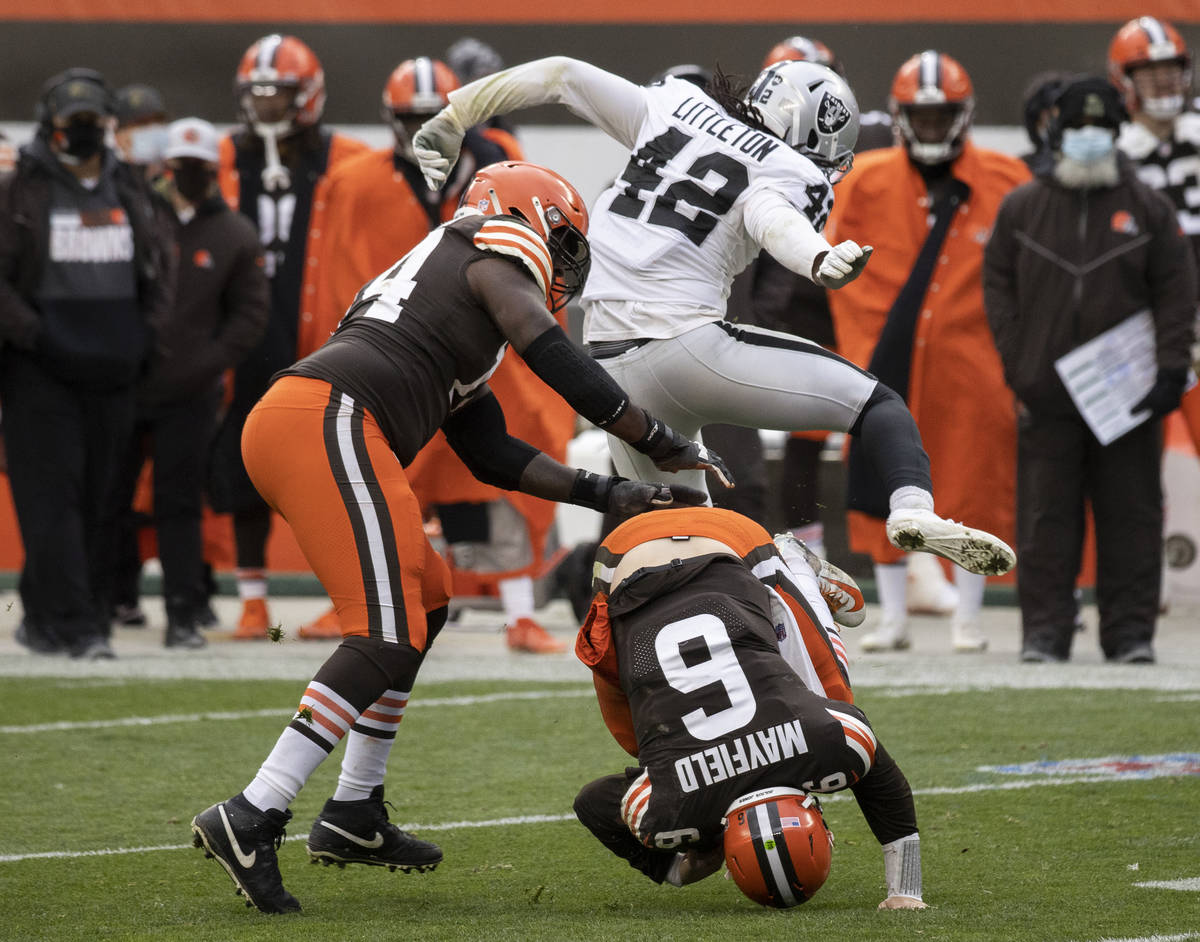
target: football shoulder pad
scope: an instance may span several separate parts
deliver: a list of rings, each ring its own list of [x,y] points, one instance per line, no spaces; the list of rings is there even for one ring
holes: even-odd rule
[[[494,216],[484,221],[472,239],[477,248],[516,259],[534,278],[543,294],[548,298],[554,275],[550,252],[545,242],[535,230],[522,220],[512,216]]]

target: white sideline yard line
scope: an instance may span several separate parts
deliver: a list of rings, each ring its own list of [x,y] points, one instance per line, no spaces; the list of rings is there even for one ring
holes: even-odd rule
[[[19,725],[0,725],[0,734],[18,734],[130,727],[141,727],[179,723],[226,720],[237,720],[270,717],[286,718],[294,714],[294,706],[244,711],[210,711],[188,714],[170,714],[146,717],[133,716],[106,720],[80,721],[64,721],[51,723]],[[470,706],[497,702],[587,697],[596,696],[592,688],[581,688],[577,690],[547,690],[510,692],[481,695],[418,699],[411,701],[408,707],[427,706]]]
[[[1200,939],[1200,932],[1187,932],[1182,934],[1160,935],[1116,938],[1112,937],[1106,937],[1096,940],[1096,942],[1185,942],[1192,939]]]
[[[1044,778],[962,786],[921,789],[914,790],[914,796],[938,796],[995,791],[1003,791],[1084,783],[1127,781],[1145,781],[1145,779],[1128,780],[1116,779],[1110,776],[1080,776],[1048,779]],[[413,832],[458,830],[462,829],[561,822],[575,820],[575,814],[538,814],[474,821],[467,820],[430,824],[406,823],[399,825],[403,830]],[[63,859],[143,853],[155,851],[188,849],[194,845],[190,844],[161,845],[127,848],[112,848],[78,851],[57,851],[22,854],[0,854],[0,864],[35,859]],[[822,802],[849,800],[850,796],[843,792],[822,796]],[[288,836],[287,841],[304,840],[308,834]],[[1100,942],[1135,942],[1135,940],[1100,940]]]
[[[1148,881],[1133,884],[1138,887],[1157,889],[1164,889],[1194,892],[1200,892],[1200,877],[1166,881]]]

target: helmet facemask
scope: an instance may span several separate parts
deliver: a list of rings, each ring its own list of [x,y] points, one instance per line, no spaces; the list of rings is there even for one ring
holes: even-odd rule
[[[552,313],[556,313],[563,308],[582,290],[590,269],[590,247],[585,236],[558,207],[553,205],[543,208],[539,199],[535,196],[532,201],[536,211],[540,213],[542,226],[554,266],[554,280],[550,291]]]
[[[898,135],[913,161],[927,165],[935,165],[953,160],[961,153],[972,120],[974,101],[970,99],[964,102],[954,102],[923,104],[900,104],[895,107],[894,120]]]
[[[1126,73],[1141,111],[1154,120],[1165,121],[1173,120],[1184,110],[1191,81],[1190,67],[1186,58],[1179,57],[1170,59],[1143,63],[1129,68]]]

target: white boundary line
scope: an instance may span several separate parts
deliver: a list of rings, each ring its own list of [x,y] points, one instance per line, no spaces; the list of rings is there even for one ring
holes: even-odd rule
[[[178,723],[275,717],[287,720],[295,713],[295,707],[283,707],[244,711],[220,711],[189,714],[170,714],[147,717],[134,716],[107,720],[81,721],[64,721],[52,723],[20,725],[0,725],[0,734],[20,734],[128,727],[142,727]],[[595,695],[592,688],[575,690],[548,690],[522,691],[481,695],[418,699],[412,701],[408,707],[427,706],[470,706],[495,702],[590,697]]]
[[[1046,779],[1032,779],[952,787],[942,787],[913,790],[914,796],[936,796],[970,794],[984,792],[1020,790],[1039,787],[1127,781],[1146,781],[1142,779],[1127,780],[1111,776],[1080,776]],[[575,814],[537,814],[473,821],[467,820],[429,824],[406,823],[398,826],[410,832],[459,830],[463,829],[562,822],[575,820]],[[70,859],[87,857],[132,854],[156,851],[189,849],[194,845],[190,844],[161,845],[127,848],[110,848],[80,851],[58,851],[0,855],[0,864],[35,859]],[[822,802],[845,801],[852,797],[844,792],[820,797]],[[305,840],[308,834],[288,836],[287,841]],[[1109,942],[1126,942],[1126,940],[1109,940]]]

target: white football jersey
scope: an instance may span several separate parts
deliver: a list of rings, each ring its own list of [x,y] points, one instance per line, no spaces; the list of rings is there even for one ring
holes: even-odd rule
[[[589,233],[593,265],[582,296],[588,311],[587,341],[676,336],[706,320],[723,318],[732,279],[756,257],[760,247],[746,231],[744,212],[747,199],[759,190],[771,189],[804,214],[818,232],[823,228],[833,201],[832,188],[818,167],[774,136],[729,116],[715,101],[690,82],[671,78],[643,89],[644,113],[628,165],[593,205]],[[603,306],[588,305],[590,301],[636,302],[638,324],[616,321],[605,324]]]

